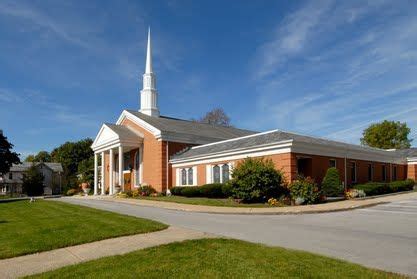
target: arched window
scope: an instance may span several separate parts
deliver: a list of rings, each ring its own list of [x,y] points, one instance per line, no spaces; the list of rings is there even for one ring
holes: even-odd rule
[[[181,172],[181,184],[183,185],[187,185],[187,173],[186,169],[182,169]]]
[[[140,158],[139,149],[135,154],[135,159],[134,163],[135,167],[135,186],[139,186],[140,184]]]
[[[193,168],[189,168],[188,171],[188,185],[193,185]]]
[[[228,181],[229,181],[229,166],[228,164],[224,164],[222,167],[222,183],[224,183]]]
[[[213,181],[214,183],[218,183],[222,182],[220,180],[220,167],[218,165],[214,165],[216,166],[213,166]]]

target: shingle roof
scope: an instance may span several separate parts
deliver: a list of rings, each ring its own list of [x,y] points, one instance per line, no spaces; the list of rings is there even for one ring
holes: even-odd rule
[[[396,153],[408,158],[409,157],[417,157],[417,148],[413,147],[415,148],[403,149],[395,150]]]
[[[118,125],[109,123],[105,123],[106,127],[107,125],[108,127],[122,138],[132,138],[134,139],[138,137],[138,134],[126,126],[122,125]]]
[[[171,157],[171,159],[185,159],[202,156],[203,155],[214,154],[223,152],[243,149],[253,147],[259,147],[266,145],[277,143],[288,140],[293,140],[291,141],[330,146],[337,148],[345,148],[357,150],[381,152],[381,151],[390,152],[380,149],[374,148],[351,144],[325,139],[309,136],[301,135],[293,133],[276,130],[274,131],[266,132],[240,138],[233,140],[199,146],[186,150]]]
[[[13,164],[9,171],[12,171],[17,172],[24,171],[28,170],[33,164],[38,165],[42,163],[40,162],[34,162],[36,163],[28,162],[23,162],[20,164]],[[50,168],[55,172],[62,172],[63,170],[61,163],[57,163],[43,162],[43,164]]]
[[[127,110],[130,113],[161,131],[161,136],[172,137],[180,137],[196,144],[202,144],[229,139],[245,136],[257,133],[249,130],[239,129],[232,127],[227,127],[216,125],[214,125],[192,121],[173,118],[164,116],[154,117],[143,114],[137,111]]]

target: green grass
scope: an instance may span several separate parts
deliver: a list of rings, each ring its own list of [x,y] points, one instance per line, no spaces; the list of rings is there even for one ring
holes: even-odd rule
[[[125,255],[104,258],[76,265],[66,267],[32,277],[36,278],[166,278],[404,278],[399,275],[371,269],[355,264],[305,252],[269,247],[237,240],[221,239],[202,239],[170,244],[133,252]]]
[[[162,196],[158,197],[139,197],[139,199],[153,200],[156,201],[170,202],[186,204],[199,205],[215,206],[232,207],[272,207],[267,204],[259,203],[245,204],[239,203],[232,199],[218,199],[214,198],[194,197],[172,196]]]
[[[142,219],[99,210],[81,206],[67,204],[62,202],[38,200],[33,203],[25,200],[4,203],[0,203],[0,258],[6,258],[80,244],[124,235],[128,235],[148,232],[160,230],[166,228],[166,225],[150,220]]]

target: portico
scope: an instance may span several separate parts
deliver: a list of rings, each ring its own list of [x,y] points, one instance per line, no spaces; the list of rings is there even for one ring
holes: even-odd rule
[[[116,194],[118,190],[125,191],[125,184],[134,180],[134,184],[140,184],[142,180],[142,170],[143,136],[140,132],[133,130],[125,126],[105,123],[107,124],[103,124],[92,146],[94,153],[94,195],[105,195],[107,194],[112,195]],[[134,155],[134,163],[131,158],[132,150]]]

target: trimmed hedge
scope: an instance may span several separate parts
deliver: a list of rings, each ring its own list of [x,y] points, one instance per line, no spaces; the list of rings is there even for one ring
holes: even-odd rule
[[[189,197],[196,197],[219,198],[227,198],[231,196],[231,186],[228,184],[215,183],[211,184],[207,184],[200,186],[180,186],[171,188],[170,190],[173,195]]]
[[[364,184],[360,184],[352,186],[353,189],[362,190],[365,192],[367,196],[379,195],[391,193],[404,191],[408,191],[412,190],[415,183],[413,179],[406,179],[408,180],[398,181],[394,181],[390,183],[372,182]]]

